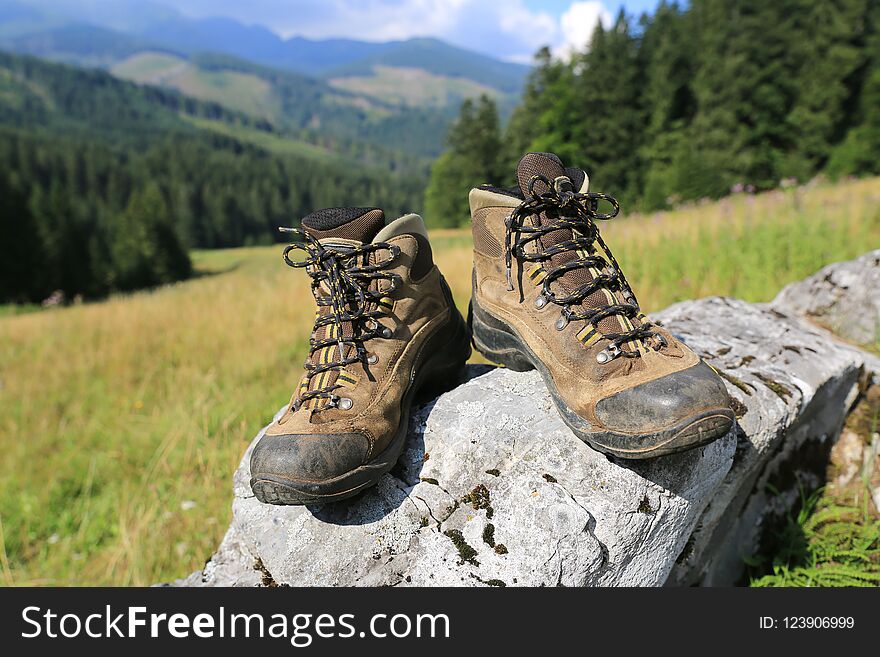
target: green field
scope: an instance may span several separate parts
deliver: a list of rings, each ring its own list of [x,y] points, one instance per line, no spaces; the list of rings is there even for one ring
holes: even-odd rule
[[[143,585],[179,577],[202,566],[225,531],[230,517],[231,476],[248,442],[287,399],[299,379],[313,317],[307,277],[283,265],[278,246],[194,253],[194,262],[202,275],[183,283],[94,303],[20,313],[8,308],[0,312],[0,490],[0,582],[10,585],[88,584]],[[627,216],[606,225],[603,232],[649,312],[681,299],[726,293],[753,301],[769,301],[783,284],[805,277],[830,262],[851,258],[880,245],[880,178],[740,196],[657,214]],[[438,263],[451,283],[458,305],[465,310],[469,297],[471,256],[468,232],[438,231],[432,237]]]
[[[119,77],[143,84],[163,84],[168,79],[173,76],[175,72],[188,66],[187,59],[168,53],[146,51],[134,55],[114,65],[110,70],[113,74]]]
[[[111,71],[118,77],[140,83],[174,88],[184,94],[204,101],[215,102],[252,116],[277,122],[282,113],[281,103],[275,95],[271,83],[256,75],[229,70],[205,70],[180,57],[163,53],[143,51],[113,66]]]
[[[350,166],[350,161],[340,154],[300,140],[242,125],[233,125],[227,122],[181,115],[183,119],[201,129],[216,132],[223,135],[231,137],[243,143],[248,143],[275,154],[282,155],[290,155],[312,159],[324,162],[334,162]]]
[[[466,98],[475,98],[483,94],[498,100],[502,94],[491,87],[466,79],[434,74],[418,68],[395,67],[378,65],[373,68],[373,75],[337,77],[329,81],[333,87],[413,107],[442,107],[456,105]]]

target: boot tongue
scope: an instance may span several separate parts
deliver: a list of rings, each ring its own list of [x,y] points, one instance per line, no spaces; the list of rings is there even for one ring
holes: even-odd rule
[[[385,225],[385,215],[381,209],[367,207],[355,208],[331,208],[317,211],[303,218],[301,224],[304,231],[327,246],[332,245],[343,251],[350,251],[359,244],[370,243],[376,235]],[[342,355],[336,345],[330,345],[313,353],[310,358],[311,363],[316,365],[341,359]],[[337,380],[339,372],[335,369],[303,380],[307,389],[313,389],[318,385],[333,385]],[[330,324],[319,328],[315,335],[316,339],[328,339],[331,335]],[[354,330],[351,322],[342,322],[340,328],[344,337],[352,337]],[[306,404],[306,408],[315,409],[321,407],[326,403],[320,400],[311,400]],[[331,312],[329,306],[321,306],[318,311],[320,315],[326,316]],[[329,289],[322,284],[321,292],[328,295]],[[317,422],[325,421],[314,415],[310,421]]]
[[[517,179],[521,190],[525,198],[529,198],[532,194],[543,194],[551,189],[543,180],[536,180],[530,191],[529,186],[535,176],[541,176],[552,184],[558,177],[568,177],[568,173],[557,155],[550,153],[528,153],[521,158],[517,168]],[[557,280],[556,284],[569,291],[589,281],[591,277],[584,269],[570,271]],[[555,244],[572,239],[574,233],[568,228],[560,228],[544,235],[540,240],[541,247],[545,249]],[[552,257],[548,263],[551,267],[561,265],[578,258],[575,252],[563,252]],[[543,213],[531,219],[537,225],[551,225],[555,219],[550,219]]]
[[[556,178],[568,175],[559,157],[551,153],[528,153],[521,158],[517,167],[517,178],[521,192],[527,197],[530,195],[529,184],[534,176],[542,176],[552,183]],[[542,194],[548,191],[549,187],[542,181],[536,181],[532,189],[535,194]]]
[[[564,176],[570,179],[576,191],[585,183],[585,175],[581,170],[565,167],[557,155],[550,153],[528,153],[522,157],[517,167],[517,179],[523,195],[527,198],[532,194],[543,194],[551,189],[541,180],[535,182],[530,193],[529,185],[534,176],[544,176],[552,185],[555,179]],[[552,284],[552,289],[561,289],[568,293],[592,281],[595,271],[579,268],[567,272]],[[615,298],[610,292],[601,289],[595,291],[584,299],[575,310],[583,310],[600,307],[614,302]],[[560,228],[544,235],[539,241],[543,249],[573,238],[573,230],[566,228]],[[599,321],[599,328],[606,333],[621,331],[630,328],[621,316],[611,316]],[[565,251],[551,257],[544,267],[548,270],[578,259],[579,255],[573,251]],[[542,214],[533,218],[535,225],[550,226],[555,220]]]
[[[385,224],[385,215],[381,209],[365,207],[356,207],[352,208],[330,208],[316,211],[303,218],[301,222],[303,228],[309,235],[318,240],[335,239],[349,240],[362,243],[369,243]]]

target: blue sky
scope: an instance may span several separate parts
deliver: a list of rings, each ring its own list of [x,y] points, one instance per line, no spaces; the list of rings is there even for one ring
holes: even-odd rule
[[[506,60],[527,62],[539,47],[549,44],[560,56],[585,45],[597,21],[608,23],[621,7],[634,14],[652,10],[659,0],[246,0],[153,0],[173,7],[192,17],[227,16],[246,23],[263,25],[284,36],[302,36],[314,38],[345,37],[377,41],[424,36],[434,36],[460,46],[483,52]]]
[[[658,4],[659,0],[622,0],[614,2],[609,1],[604,3],[607,8],[613,13],[616,13],[620,6],[624,6],[628,12],[638,14],[644,11],[650,12]],[[543,9],[560,16],[572,3],[571,0],[526,0],[524,4],[529,8],[534,10]]]

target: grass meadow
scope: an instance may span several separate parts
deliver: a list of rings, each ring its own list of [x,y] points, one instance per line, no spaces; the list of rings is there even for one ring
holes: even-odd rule
[[[146,585],[182,576],[202,566],[224,533],[230,518],[231,476],[249,440],[288,399],[299,377],[314,314],[306,276],[283,265],[280,246],[194,253],[199,276],[185,283],[102,301],[45,310],[0,308],[0,578],[0,585]],[[880,245],[880,178],[734,197],[650,215],[621,217],[603,227],[603,232],[648,312],[683,299],[720,294],[756,301],[770,300],[784,284],[804,277],[830,262],[852,258]],[[436,231],[431,238],[438,262],[464,312],[469,299],[471,256],[468,230]]]

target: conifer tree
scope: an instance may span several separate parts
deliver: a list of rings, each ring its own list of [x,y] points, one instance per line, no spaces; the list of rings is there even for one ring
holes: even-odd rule
[[[578,122],[575,135],[585,154],[587,166],[593,165],[592,179],[603,189],[625,200],[635,198],[640,189],[644,172],[639,153],[645,134],[645,113],[643,109],[642,90],[644,85],[643,72],[638,56],[639,43],[632,33],[628,17],[621,8],[614,25],[595,43],[590,44],[582,77],[582,96],[586,113],[585,119]]]
[[[458,118],[451,128],[447,138],[448,150],[436,160],[432,168],[431,180],[425,194],[425,208],[426,220],[433,226],[454,226],[466,224],[469,216],[468,195],[469,189],[481,183],[498,184],[503,175],[500,161],[501,147],[501,137],[499,119],[496,105],[489,97],[483,95],[475,102],[469,98],[464,101]]]
[[[557,90],[560,77],[564,75],[568,67],[560,60],[552,57],[550,49],[545,46],[539,50],[534,59],[534,67],[527,80],[520,103],[514,110],[504,131],[502,163],[503,169],[501,173],[511,178],[511,184],[516,165],[524,153],[532,149],[532,144],[544,132],[539,123],[539,119],[546,109],[546,104],[551,98],[550,90]]]
[[[0,233],[3,237],[0,241],[0,300],[23,302],[38,298],[45,292],[42,282],[44,278],[39,257],[39,239],[34,221],[25,197],[4,172],[0,174]]]
[[[178,241],[168,216],[167,205],[159,187],[154,183],[133,193],[127,208],[113,225],[113,238],[111,243],[113,284],[116,289],[129,290],[158,285],[187,277],[192,269],[189,257]]]
[[[790,40],[790,49],[799,67],[797,79],[797,95],[787,119],[794,141],[793,148],[786,158],[783,175],[806,179],[825,164],[833,145],[842,139],[855,107],[852,99],[858,90],[867,60],[866,44],[869,6],[877,3],[870,0],[824,0],[820,2],[801,0],[795,14],[795,32]]]
[[[645,78],[642,100],[646,111],[644,140],[641,151],[645,172],[641,196],[642,206],[649,210],[664,208],[681,190],[672,165],[676,157],[680,168],[682,163],[682,152],[687,150],[686,129],[697,109],[691,86],[695,66],[689,17],[676,3],[668,4],[663,0],[652,17],[642,17],[643,37],[639,55]]]
[[[880,107],[880,1],[870,0],[868,9],[865,33],[865,63],[860,82],[850,100],[851,116],[846,122],[848,130],[842,142],[833,148],[827,167],[828,173],[833,177],[844,175],[853,175],[880,174],[880,113],[877,108]]]

